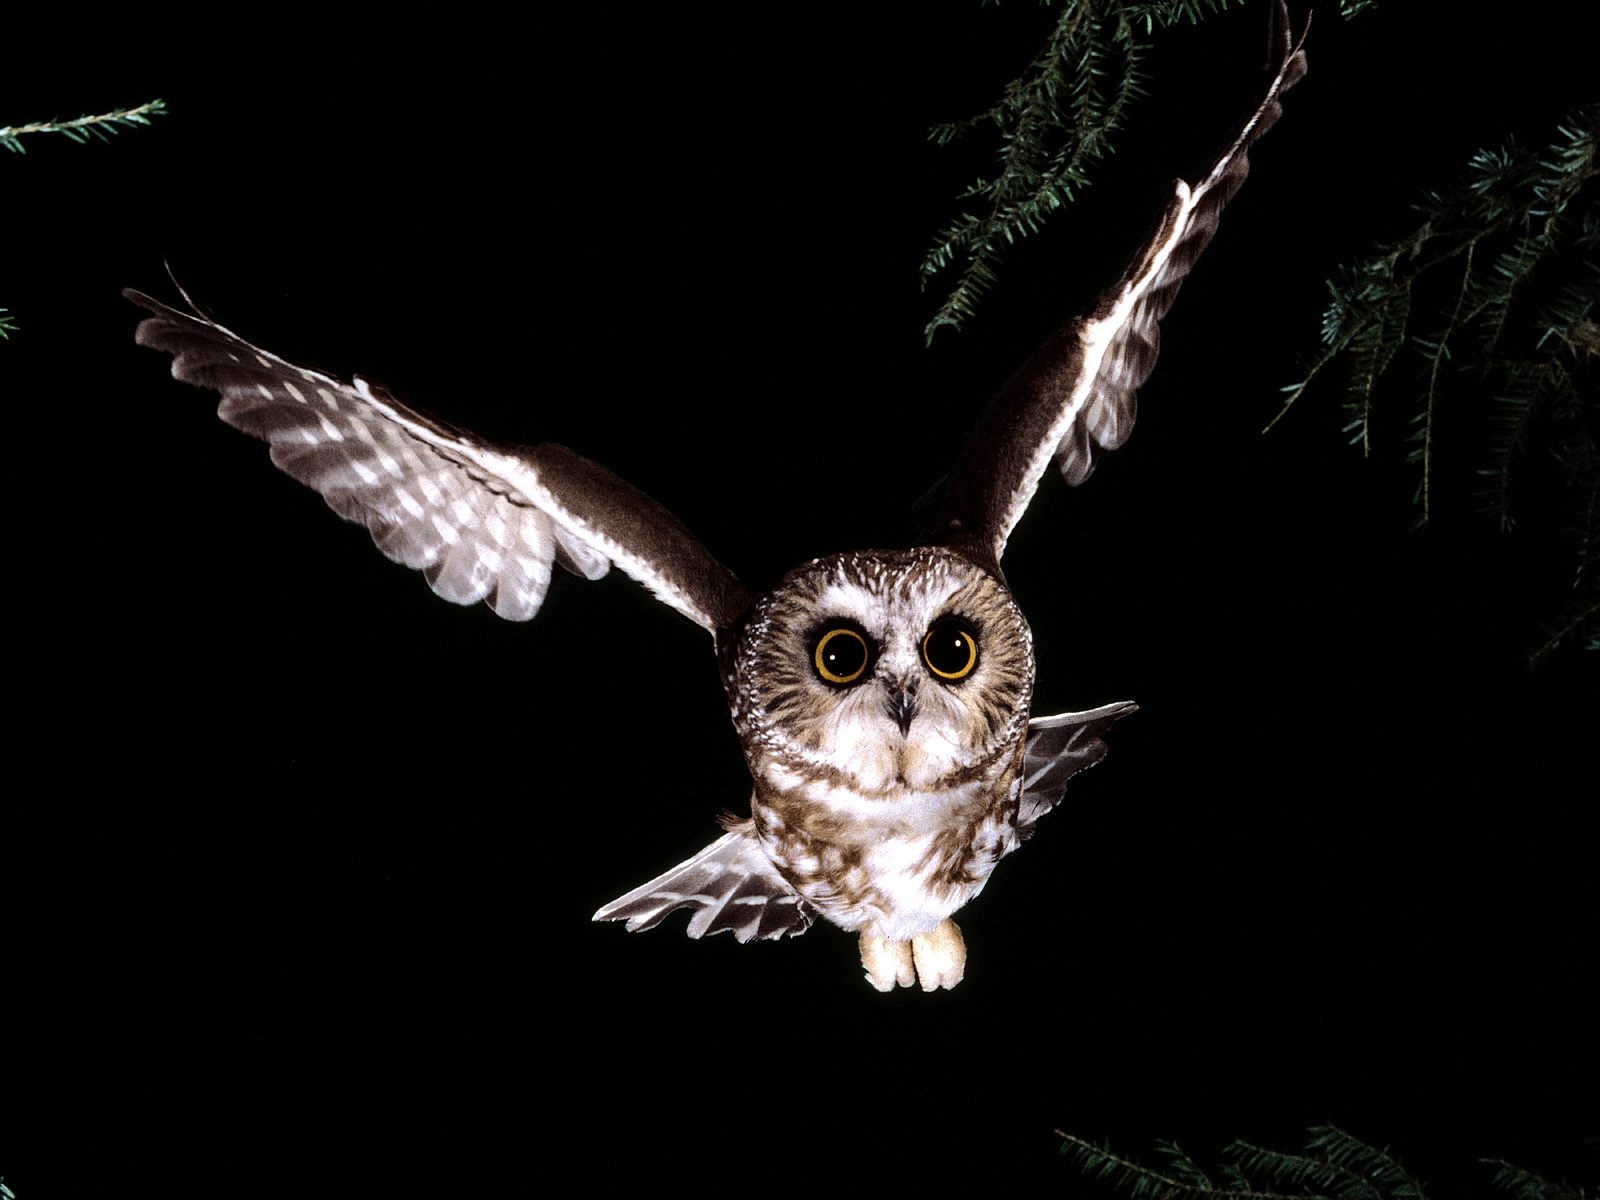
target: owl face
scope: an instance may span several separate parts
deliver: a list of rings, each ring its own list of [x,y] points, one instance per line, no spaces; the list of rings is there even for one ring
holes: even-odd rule
[[[755,771],[773,767],[836,773],[838,782],[862,793],[947,786],[1019,742],[1027,721],[1033,675],[1031,634],[1009,593],[997,579],[962,557],[941,548],[855,552],[817,559],[793,571],[759,603],[739,642],[731,685],[734,713]]]

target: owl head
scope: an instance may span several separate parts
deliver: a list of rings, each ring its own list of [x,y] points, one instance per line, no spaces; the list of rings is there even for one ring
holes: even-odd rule
[[[1020,745],[1029,712],[1034,666],[1029,628],[1004,585],[989,572],[947,549],[923,548],[909,551],[859,551],[817,559],[792,571],[758,603],[737,644],[729,686],[736,721],[753,771],[791,770],[815,777],[820,772],[862,793],[948,783]]]

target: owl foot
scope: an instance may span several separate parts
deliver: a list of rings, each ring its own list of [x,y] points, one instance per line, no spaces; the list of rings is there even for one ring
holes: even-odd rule
[[[964,976],[966,953],[964,941],[958,926],[951,920],[945,919],[931,933],[916,936],[908,941],[896,941],[863,932],[859,938],[861,960],[869,982],[880,992],[888,992],[899,986],[907,987],[919,982],[925,993],[954,987]]]
[[[942,988],[953,988],[964,976],[966,951],[963,938],[958,926],[947,917],[928,934],[913,937],[910,946],[917,976],[923,990],[929,992]]]
[[[868,980],[879,992],[889,992],[897,986],[909,986],[916,981],[912,944],[905,941],[892,941],[884,937],[863,933],[859,937],[860,956]]]

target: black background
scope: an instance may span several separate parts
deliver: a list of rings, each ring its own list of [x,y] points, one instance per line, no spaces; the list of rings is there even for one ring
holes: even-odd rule
[[[446,605],[286,477],[134,341],[124,285],[172,298],[162,263],[228,327],[294,360],[382,380],[401,397],[491,437],[565,442],[657,496],[753,585],[821,552],[907,542],[987,397],[1041,340],[1118,274],[1179,173],[1195,178],[1260,91],[1265,14],[1253,7],[1160,38],[1148,98],[1084,202],[1014,254],[970,329],[924,350],[916,263],[991,145],[936,152],[926,126],[981,109],[1036,50],[1052,11],[970,5],[600,6],[510,21],[466,8],[230,22],[137,12],[13,35],[0,119],[16,122],[166,98],[171,114],[102,146],[39,138],[0,162],[9,209],[1,297],[22,328],[1,350],[10,425],[13,788],[3,849],[5,1054],[0,1170],[21,1199],[114,1194],[471,1195],[535,1190],[572,1167],[589,1183],[686,1180],[701,1190],[846,1186],[881,1174],[970,1171],[1039,1195],[1101,1195],[1055,1155],[1057,1127],[1144,1155],[1163,1136],[1206,1158],[1233,1136],[1288,1146],[1320,1120],[1393,1148],[1443,1196],[1483,1190],[1487,1154],[1579,1181],[1596,1179],[1593,839],[1594,666],[1569,650],[1530,676],[1521,658],[1561,602],[1567,567],[1533,530],[1501,539],[1460,488],[1413,534],[1399,418],[1370,462],[1344,445],[1331,381],[1267,438],[1258,434],[1313,345],[1332,264],[1411,227],[1410,203],[1512,132],[1538,139],[1593,89],[1593,60],[1557,3],[1502,5],[1491,23],[1446,3],[1388,4],[1351,24],[1319,12],[1309,71],[1171,317],[1135,438],[1079,491],[1047,479],[1009,547],[1006,571],[1037,636],[1039,713],[1137,699],[1110,754],[963,914],[969,974],[954,993],[877,995],[861,981],[854,939],[825,926],[794,942],[748,946],[590,925],[594,908],[700,848],[749,790],[704,636],[625,578],[560,579],[529,626]],[[1441,470],[1465,473],[1466,440],[1445,436]]]

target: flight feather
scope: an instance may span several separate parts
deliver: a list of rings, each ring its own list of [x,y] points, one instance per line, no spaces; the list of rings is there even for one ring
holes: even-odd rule
[[[1276,72],[1261,102],[1199,184],[1178,180],[1153,234],[1117,283],[1090,314],[1071,321],[1036,352],[991,406],[953,479],[944,514],[945,542],[997,565],[1011,533],[1052,460],[1070,485],[1083,483],[1093,472],[1098,454],[1121,447],[1134,425],[1136,392],[1151,373],[1159,348],[1159,323],[1173,303],[1180,286],[1215,233],[1221,212],[1247,176],[1249,147],[1280,117],[1282,95],[1305,74],[1304,33],[1292,40],[1285,8],[1279,3],[1272,35]]]
[[[124,296],[153,314],[137,328],[138,343],[174,354],[174,377],[222,393],[217,413],[226,422],[269,443],[272,463],[321,494],[339,516],[367,527],[379,549],[390,559],[422,572],[437,595],[459,604],[485,603],[500,616],[517,622],[534,617],[543,602],[555,563],[592,580],[616,565],[671,606],[713,632],[730,624],[754,599],[672,514],[601,466],[559,445],[503,448],[425,416],[359,376],[348,383],[262,351],[208,318],[182,313],[131,289]]]

